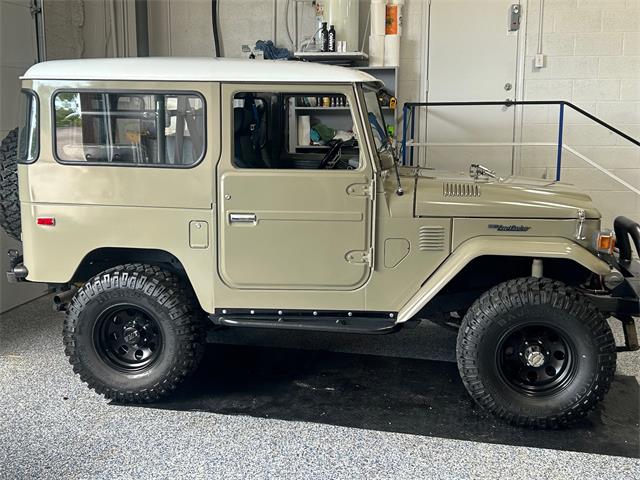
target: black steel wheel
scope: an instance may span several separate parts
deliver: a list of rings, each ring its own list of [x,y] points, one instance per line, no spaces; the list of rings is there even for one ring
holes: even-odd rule
[[[497,356],[496,360],[499,372],[510,386],[522,394],[531,395],[552,395],[570,381],[575,371],[577,363],[572,342],[564,333],[550,325],[534,324],[516,327],[507,332],[496,350]]]
[[[162,352],[163,338],[159,324],[147,310],[131,304],[124,304],[108,308],[100,315],[94,328],[94,345],[99,356],[115,368],[127,372],[138,372],[153,365]]]
[[[480,406],[502,419],[515,425],[542,428],[555,428],[568,425],[589,413],[606,394],[615,373],[616,359],[615,343],[609,326],[602,314],[579,292],[559,282],[542,278],[520,278],[500,284],[483,294],[470,308],[464,318],[458,334],[457,350],[458,368],[467,391]]]
[[[88,386],[107,398],[126,403],[151,402],[169,394],[190,374],[196,369],[204,350],[205,336],[205,317],[199,307],[191,290],[175,275],[155,266],[140,264],[127,264],[110,269],[95,276],[80,289],[71,301],[64,327],[65,351],[74,370]]]

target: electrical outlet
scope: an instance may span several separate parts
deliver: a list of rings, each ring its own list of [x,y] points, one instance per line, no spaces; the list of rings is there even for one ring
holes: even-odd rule
[[[537,68],[544,68],[545,66],[545,55],[543,54],[536,54],[534,58],[534,67]]]

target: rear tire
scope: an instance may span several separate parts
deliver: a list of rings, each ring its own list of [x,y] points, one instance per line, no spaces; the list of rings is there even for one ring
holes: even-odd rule
[[[70,304],[63,332],[65,351],[74,370],[89,387],[108,398],[119,402],[134,403],[152,402],[170,393],[197,368],[203,352],[205,340],[204,321],[194,297],[186,286],[174,275],[155,266],[139,264],[129,264],[110,269],[92,278],[76,294]]]
[[[603,315],[579,292],[559,282],[548,279],[522,278],[500,284],[482,295],[471,307],[465,317],[458,335],[457,348],[458,367],[464,384],[469,393],[478,404],[498,417],[514,425],[541,428],[555,428],[568,425],[587,415],[606,394],[613,379],[616,366],[616,350],[613,335]]]
[[[19,241],[21,240],[21,228],[20,205],[18,190],[17,157],[18,128],[14,128],[0,143],[0,227],[11,237]]]

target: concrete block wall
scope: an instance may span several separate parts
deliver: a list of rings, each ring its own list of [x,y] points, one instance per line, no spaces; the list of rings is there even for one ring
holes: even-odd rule
[[[636,138],[640,138],[640,0],[546,0],[544,5],[542,51],[546,56],[546,67],[540,69],[534,68],[533,61],[537,48],[537,34],[539,26],[539,0],[529,0],[526,30],[526,51],[524,81],[524,100],[568,100]],[[569,111],[565,118],[564,142],[636,187],[640,189],[640,149],[589,120]],[[573,183],[592,196],[603,214],[605,224],[611,224],[613,217],[622,213],[640,221],[640,197],[577,157],[565,151],[563,157],[562,180]],[[558,107],[524,107],[522,131],[523,140],[533,142],[555,142],[557,138]],[[520,163],[522,174],[548,178],[555,178],[556,149],[552,147],[523,147]]]

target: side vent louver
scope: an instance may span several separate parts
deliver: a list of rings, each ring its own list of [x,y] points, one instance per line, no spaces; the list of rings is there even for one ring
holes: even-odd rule
[[[424,251],[443,251],[445,244],[445,231],[443,226],[423,226],[419,228],[419,250]]]
[[[479,197],[481,193],[480,191],[480,187],[478,184],[470,183],[456,183],[448,182],[443,184],[443,195],[446,197]]]

